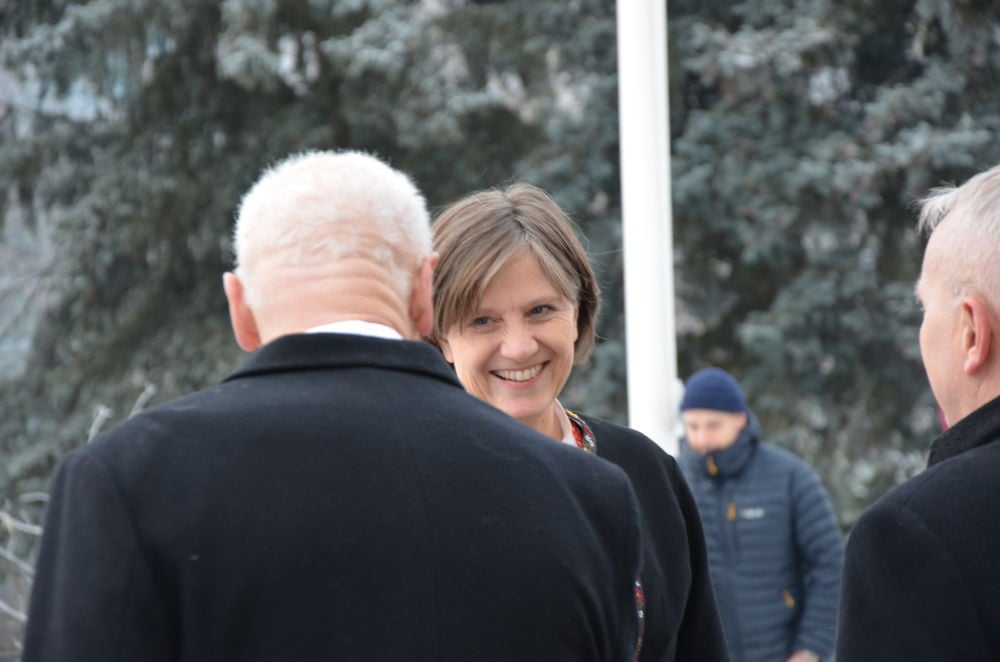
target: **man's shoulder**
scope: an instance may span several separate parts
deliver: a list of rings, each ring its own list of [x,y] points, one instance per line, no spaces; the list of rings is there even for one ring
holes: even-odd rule
[[[928,530],[926,518],[929,513],[922,499],[914,500],[914,495],[932,496],[936,489],[934,480],[929,481],[924,472],[891,489],[871,503],[861,514],[851,528],[848,543],[854,554],[867,553],[877,541],[886,541],[887,532],[893,532],[893,537],[899,541],[907,539],[915,532],[921,535]]]
[[[810,466],[797,454],[786,448],[770,442],[759,441],[755,460],[760,464],[774,471],[779,471],[785,474],[800,475],[813,475],[814,473]]]
[[[932,512],[942,508],[956,508],[960,503],[979,510],[993,508],[993,504],[997,503],[996,509],[1000,510],[1000,504],[990,498],[995,489],[996,477],[1000,471],[1000,439],[998,439],[936,464],[926,469],[890,490],[877,500],[869,510],[904,508],[916,513]]]
[[[68,454],[74,457],[86,458],[90,461],[99,463],[112,471],[129,467],[137,463],[156,462],[162,452],[172,447],[183,445],[184,437],[178,425],[190,420],[192,428],[196,420],[212,416],[214,412],[219,412],[218,403],[226,387],[222,385],[214,385],[204,389],[179,396],[131,414],[115,423],[89,440],[85,440]],[[223,414],[223,423],[227,420]]]
[[[768,459],[768,461],[789,466],[796,466],[800,464],[805,464],[801,457],[791,450],[785,447],[776,444],[772,442],[763,441],[759,441],[758,446],[760,455]]]
[[[588,467],[596,467],[601,471],[606,471],[618,475],[622,474],[621,469],[614,464],[600,457],[600,452],[596,455],[592,453],[583,452],[574,445],[553,440],[511,418],[506,413],[495,410],[503,420],[503,425],[508,426],[515,430],[526,432],[530,434],[530,442],[527,436],[522,443],[526,443],[533,448],[540,446],[545,449],[546,453],[562,461],[570,461]],[[598,430],[591,426],[597,439],[598,450],[600,449],[603,438]],[[581,416],[589,425],[597,419]],[[490,410],[493,407],[486,405]]]
[[[614,489],[615,484],[629,482],[624,471],[612,463],[590,453],[583,452],[575,446],[557,441],[518,421],[499,409],[461,389],[446,389],[432,396],[420,395],[429,398],[422,406],[413,408],[404,414],[404,421],[411,427],[415,438],[447,440],[443,447],[451,448],[468,461],[475,461],[480,456],[491,457],[498,467],[527,462],[544,464],[553,481],[567,480],[580,486],[593,481],[595,493],[606,488]]]

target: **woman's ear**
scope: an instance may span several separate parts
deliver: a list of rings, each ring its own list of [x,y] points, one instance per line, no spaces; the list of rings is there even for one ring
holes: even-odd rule
[[[259,333],[253,313],[246,301],[245,289],[243,284],[237,275],[231,272],[226,272],[223,276],[223,283],[225,294],[227,299],[231,324],[235,339],[240,347],[248,352],[252,352],[261,346]]]

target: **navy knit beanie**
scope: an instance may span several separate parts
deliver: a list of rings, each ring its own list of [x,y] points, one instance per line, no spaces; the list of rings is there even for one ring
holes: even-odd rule
[[[681,411],[692,409],[704,409],[736,413],[748,411],[743,391],[734,377],[724,370],[712,366],[695,372],[688,380],[680,407]]]

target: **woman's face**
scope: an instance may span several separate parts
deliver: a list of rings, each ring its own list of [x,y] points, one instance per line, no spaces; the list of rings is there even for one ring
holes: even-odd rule
[[[574,345],[578,335],[576,303],[559,294],[531,252],[524,251],[509,260],[490,282],[477,309],[466,319],[457,321],[443,336],[442,349],[445,358],[454,365],[458,377],[468,391],[524,423],[550,436],[559,436],[554,403],[569,376],[574,359]]]

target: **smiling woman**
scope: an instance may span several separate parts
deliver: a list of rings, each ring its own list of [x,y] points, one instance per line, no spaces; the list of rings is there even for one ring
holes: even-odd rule
[[[570,219],[544,191],[524,183],[472,194],[452,204],[433,222],[434,248],[441,255],[434,277],[435,324],[429,340],[438,346],[468,391],[556,441],[575,445],[620,466],[630,478],[639,500],[646,536],[639,599],[646,620],[639,660],[665,661],[690,659],[711,662],[728,659],[708,570],[700,520],[690,492],[674,459],[648,438],[636,431],[564,409],[557,399],[568,379],[574,362],[586,360],[595,340],[595,323],[601,297],[593,271]]]
[[[442,338],[440,346],[446,359],[454,365],[461,381],[473,395],[490,402],[510,415],[551,437],[559,439],[564,436],[556,400],[571,371],[574,355],[574,344],[578,335],[576,328],[576,303],[558,292],[545,275],[538,261],[529,250],[525,249],[507,262],[487,285],[478,308],[465,320],[458,320]]]
[[[569,376],[574,361],[586,359],[594,343],[596,318],[599,306],[599,289],[588,259],[569,218],[544,191],[528,184],[514,184],[506,189],[479,192],[454,203],[437,218],[433,227],[435,249],[441,256],[434,277],[435,323],[432,338],[455,368],[466,389],[524,423],[557,440],[572,439],[572,425],[557,399]]]

